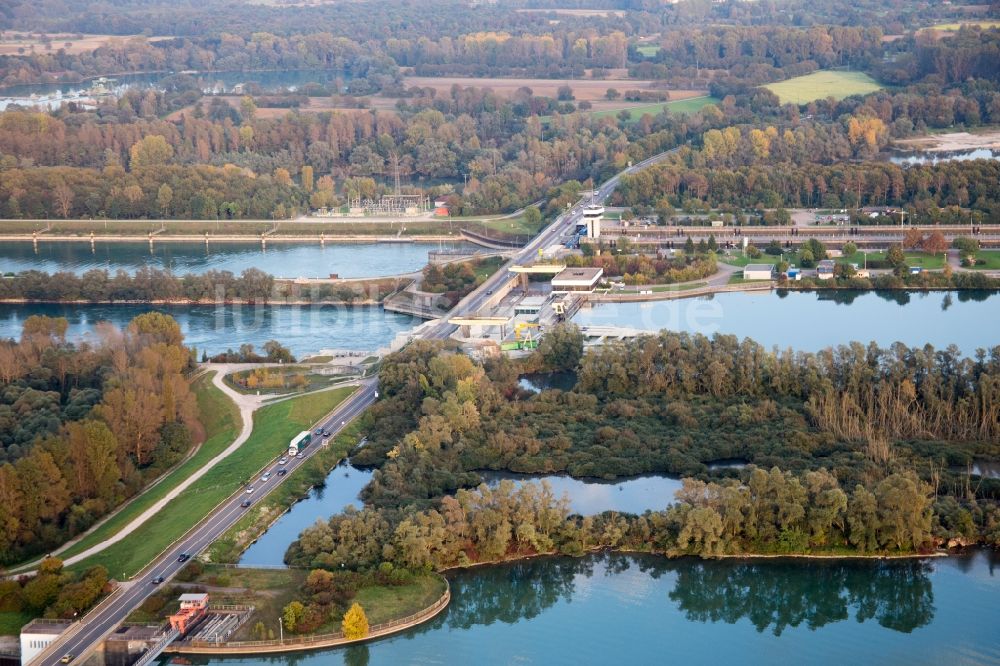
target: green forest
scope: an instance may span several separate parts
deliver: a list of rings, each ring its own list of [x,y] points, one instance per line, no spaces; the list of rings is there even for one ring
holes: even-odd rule
[[[602,548],[709,557],[748,553],[889,554],[927,553],[951,539],[997,544],[1000,537],[1000,483],[967,474],[971,462],[1000,457],[1000,347],[963,358],[957,350],[852,344],[815,353],[767,351],[753,341],[666,332],[583,351],[581,333],[568,324],[546,335],[538,350],[522,363],[494,358],[481,365],[441,344],[417,342],[387,359],[380,374],[381,397],[365,419],[369,442],[353,461],[380,466],[363,493],[365,508],[339,514],[306,530],[285,554],[287,563],[308,567],[370,569],[386,562],[415,570],[440,569],[543,553],[579,554]],[[609,478],[648,473],[672,473],[686,478],[675,502],[641,516],[609,512],[595,516],[571,515],[566,499],[555,497],[546,484],[502,482],[498,487],[477,486],[483,469]],[[518,387],[517,378],[525,371],[573,371],[578,378],[572,390],[545,390],[535,396]],[[730,457],[749,461],[747,469],[710,472],[705,463]]]

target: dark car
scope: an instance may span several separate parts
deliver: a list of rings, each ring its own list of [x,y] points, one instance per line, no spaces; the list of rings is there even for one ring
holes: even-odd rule
[[[246,508],[250,507],[251,505],[251,501],[249,500],[245,500],[241,503],[241,507]]]
[[[276,471],[278,476],[283,476],[287,473],[287,469],[283,468],[282,468]]]
[[[322,428],[318,429],[313,433],[317,436],[322,436],[324,432]]]
[[[326,438],[331,436],[331,432],[328,430],[324,429],[322,432],[322,436]]]
[[[187,561],[191,558],[190,554],[185,553],[181,553],[179,556],[177,561],[182,563]]]
[[[154,585],[158,585],[164,582],[165,578],[162,576],[157,576],[150,581]]]

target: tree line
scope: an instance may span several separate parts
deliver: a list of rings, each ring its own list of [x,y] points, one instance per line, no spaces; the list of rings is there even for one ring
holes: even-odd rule
[[[733,211],[747,209],[814,207],[820,208],[905,207],[913,223],[923,224],[988,223],[1000,214],[1000,163],[994,160],[957,161],[905,166],[882,162],[865,162],[830,165],[785,163],[736,167],[690,167],[680,164],[659,165],[622,178],[613,200],[619,204],[653,210],[665,221],[674,216],[677,209],[696,210],[703,207]]]
[[[67,320],[36,315],[26,319],[20,341],[0,340],[0,416],[2,439],[0,478],[0,563],[9,564],[53,548],[91,525],[183,457],[203,435],[196,401],[185,375],[193,360],[174,319],[156,312],[139,315],[123,331],[102,323],[97,329],[98,343],[75,345],[66,341]]]

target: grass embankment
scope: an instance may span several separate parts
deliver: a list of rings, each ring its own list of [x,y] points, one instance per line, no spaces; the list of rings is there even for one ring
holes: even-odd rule
[[[239,450],[221,461],[176,499],[123,540],[72,567],[81,569],[98,564],[106,566],[112,577],[131,576],[143,568],[173,542],[204,517],[217,505],[251,479],[264,466],[283,452],[288,441],[299,432],[310,427],[354,391],[354,387],[335,389],[298,397],[261,408],[254,414],[254,428],[252,434]]]
[[[533,224],[528,222],[522,214],[521,216],[500,218],[494,217],[459,217],[451,218],[453,226],[457,229],[466,229],[473,232],[492,236],[491,232],[514,235],[535,235],[548,223],[545,219]]]
[[[249,369],[227,375],[225,379],[226,384],[234,390],[243,394],[274,394],[279,395],[314,391],[346,380],[356,375],[339,373],[335,374],[320,374],[307,365],[290,365],[286,366]]]
[[[235,439],[240,428],[239,412],[230,399],[212,383],[212,373],[206,373],[196,378],[192,385],[199,409],[199,416],[206,433],[206,440],[191,458],[171,472],[156,485],[138,497],[116,514],[62,553],[59,557],[66,558],[82,552],[116,534],[129,523],[165,496],[179,484],[221,452]]]
[[[315,453],[308,463],[289,476],[277,489],[259,501],[227,531],[208,547],[207,556],[212,563],[237,563],[245,549],[264,533],[289,507],[306,495],[312,487],[321,484],[332,470],[358,443],[364,430],[363,419],[356,419],[331,440],[328,446]]]
[[[653,57],[660,51],[662,47],[658,45],[648,44],[636,46],[637,53],[643,56],[648,58]]]
[[[829,97],[839,100],[854,95],[868,94],[884,87],[864,72],[848,71],[822,70],[806,75],[797,77],[763,86],[776,94],[782,103],[804,104]]]

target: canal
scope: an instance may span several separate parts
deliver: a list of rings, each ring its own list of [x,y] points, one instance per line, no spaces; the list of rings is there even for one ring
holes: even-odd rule
[[[247,268],[255,268],[277,277],[328,277],[333,273],[342,278],[366,278],[415,272],[427,265],[430,252],[442,249],[475,250],[475,246],[465,243],[437,243],[407,242],[342,244],[296,243],[273,243],[264,248],[252,241],[248,242],[214,242],[209,245],[195,242],[160,242],[151,246],[145,242],[103,242],[99,243],[75,242],[40,241],[37,246],[29,242],[0,242],[0,273],[16,273],[28,270],[36,270],[51,273],[65,271],[81,274],[92,269],[103,269],[113,273],[121,269],[131,273],[140,268],[168,269],[176,275],[201,274],[210,271],[229,271],[237,275]]]
[[[719,333],[751,338],[767,348],[792,349],[798,351],[812,351],[856,341],[866,344],[873,341],[884,348],[898,341],[913,347],[930,343],[940,350],[954,343],[965,355],[973,355],[977,348],[990,348],[1000,343],[1000,310],[997,292],[980,291],[926,292],[896,291],[851,291],[831,290],[814,292],[778,290],[771,292],[729,292],[702,297],[640,303],[603,303],[581,310],[573,319],[580,326],[615,326],[656,331],[664,328],[709,336]]]

